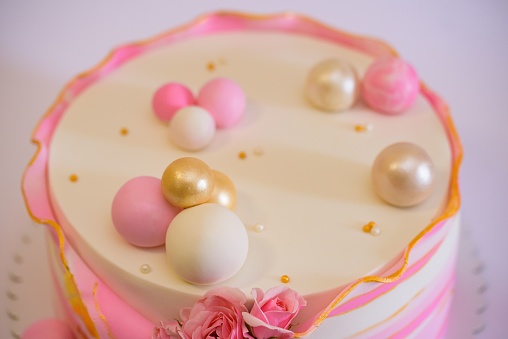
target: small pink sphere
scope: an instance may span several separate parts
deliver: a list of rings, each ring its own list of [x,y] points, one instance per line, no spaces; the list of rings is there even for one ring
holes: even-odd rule
[[[62,320],[54,318],[38,320],[24,331],[21,337],[23,339],[71,339],[75,338],[72,332],[70,327],[67,323]]]
[[[245,110],[246,102],[245,94],[240,86],[235,82],[226,78],[217,78],[210,81],[203,86],[198,94],[197,101],[198,105],[209,111],[214,118],[218,128],[228,128],[233,126],[239,122]]]
[[[154,94],[152,102],[153,111],[158,118],[163,121],[169,121],[180,108],[194,104],[195,99],[191,91],[185,86],[179,83],[173,82],[172,83],[168,83],[160,87]]]
[[[362,86],[362,96],[366,103],[372,108],[383,113],[393,115],[401,114],[412,106],[419,92],[419,79],[417,73],[411,65],[403,60],[398,58],[393,57],[380,59],[374,62],[368,69],[363,79]]]
[[[152,247],[164,245],[166,233],[170,223],[173,219],[181,210],[181,209],[171,205],[167,202],[163,195],[161,187],[161,180],[155,177],[141,176],[132,179],[125,183],[119,190],[113,200],[111,213],[114,225],[121,236],[128,242],[136,246],[143,247]]]

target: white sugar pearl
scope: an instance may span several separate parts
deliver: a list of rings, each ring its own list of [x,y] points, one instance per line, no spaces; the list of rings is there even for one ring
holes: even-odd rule
[[[146,264],[142,264],[140,267],[140,272],[144,274],[147,274],[151,272],[151,270],[152,270],[150,265]]]
[[[215,121],[210,113],[201,107],[195,106],[187,106],[177,111],[169,123],[171,140],[178,146],[186,150],[193,151],[199,150],[207,146],[213,138],[216,130]]]
[[[265,230],[265,226],[262,224],[258,224],[260,223],[253,225],[253,230],[257,233],[261,233]]]

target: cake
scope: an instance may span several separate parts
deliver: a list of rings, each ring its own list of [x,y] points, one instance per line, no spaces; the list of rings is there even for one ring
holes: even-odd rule
[[[39,124],[32,138],[39,148],[24,174],[23,189],[29,215],[48,229],[49,265],[54,278],[56,315],[77,338],[188,338],[211,337],[254,338],[371,338],[437,338],[445,335],[448,311],[452,296],[459,225],[458,169],[463,152],[446,104],[421,81],[413,85],[407,100],[396,93],[402,109],[382,106],[367,74],[378,60],[401,60],[393,48],[381,41],[349,34],[296,14],[257,16],[225,12],[202,16],[193,22],[144,41],[117,48],[98,65],[69,82]],[[196,159],[227,176],[235,186],[235,207],[202,201],[182,206],[168,228],[166,244],[147,247],[127,241],[113,222],[112,207],[120,189],[135,177],[163,179],[167,166],[182,159]],[[221,126],[194,150],[179,144],[181,127],[172,129],[154,114],[152,104],[156,92],[166,83],[183,84],[194,94],[216,79],[229,79],[239,86],[244,94],[245,110],[229,125]],[[419,165],[431,162],[432,185],[426,186],[425,196],[416,202],[396,190],[394,202],[385,195],[388,185],[377,180],[387,171],[382,154],[395,144],[394,155],[423,151]],[[347,96],[335,102],[313,98],[310,76],[323,61],[338,59],[353,70],[347,79],[356,81],[355,88],[343,86]],[[205,230],[200,247],[186,235],[191,226],[176,227],[174,220],[198,209],[220,209],[221,215],[233,215],[242,223],[239,235],[232,236],[222,219]],[[188,252],[197,253],[219,279],[212,278],[200,271],[195,281],[196,263],[178,259]],[[185,107],[207,106],[180,92]],[[148,193],[137,195],[140,202],[151,200]],[[228,94],[224,100],[229,103],[237,96]],[[179,227],[183,233],[168,235]]]

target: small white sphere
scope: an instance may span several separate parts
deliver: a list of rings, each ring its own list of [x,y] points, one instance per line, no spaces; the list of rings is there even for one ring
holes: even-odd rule
[[[216,130],[215,121],[211,114],[203,108],[196,106],[187,106],[177,111],[169,123],[171,140],[178,146],[186,150],[195,151],[203,148],[209,144],[213,138]]]
[[[350,108],[358,99],[360,89],[358,77],[354,68],[347,62],[337,59],[330,59],[322,62],[313,67],[308,74],[305,87],[305,91],[308,99],[318,109],[331,112],[340,111]]]
[[[248,251],[248,236],[244,225],[235,213],[220,204],[207,203],[183,210],[174,218],[169,227],[166,236],[166,252],[168,260],[178,275],[183,279],[191,283],[199,285],[207,285],[221,282],[235,275],[243,265],[246,259]]]
[[[370,230],[370,234],[374,236],[376,236],[380,235],[381,231],[379,227],[375,226]]]

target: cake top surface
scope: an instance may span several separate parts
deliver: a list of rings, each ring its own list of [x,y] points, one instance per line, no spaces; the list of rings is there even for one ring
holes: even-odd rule
[[[230,177],[238,190],[237,214],[248,229],[249,252],[246,262],[240,272],[222,284],[238,287],[248,293],[253,286],[266,289],[279,284],[282,275],[290,277],[289,285],[303,295],[333,290],[363,276],[377,273],[402,254],[407,245],[441,213],[447,201],[451,173],[452,155],[446,131],[430,102],[421,94],[408,113],[398,116],[388,116],[377,113],[360,102],[345,112],[334,114],[319,111],[307,102],[303,93],[303,84],[310,68],[324,59],[341,58],[352,64],[361,77],[374,58],[366,53],[338,44],[308,36],[274,32],[246,30],[194,37],[151,49],[100,75],[100,79],[72,98],[53,135],[49,159],[49,182],[54,209],[66,235],[86,260],[93,260],[98,271],[129,279],[139,279],[160,288],[199,296],[210,287],[189,284],[176,275],[167,262],[163,246],[151,249],[138,248],[124,241],[113,227],[110,214],[112,200],[119,188],[128,180],[141,175],[160,177],[167,165],[177,158],[188,156],[197,157]],[[170,142],[167,125],[158,121],[151,111],[151,99],[157,88],[168,81],[179,81],[195,91],[214,77],[228,77],[241,85],[247,97],[247,109],[241,122],[233,128],[218,131],[210,146],[198,152],[185,152]],[[399,208],[384,203],[374,192],[370,178],[371,166],[378,153],[388,145],[403,141],[412,142],[424,148],[433,160],[436,170],[436,187],[429,199],[414,208]],[[378,238],[362,232],[362,225],[374,220],[383,232]],[[358,132],[354,127],[363,124],[373,125],[372,131]],[[148,264],[151,269],[147,275],[139,268]],[[254,231],[257,224],[264,225],[264,232]]]

